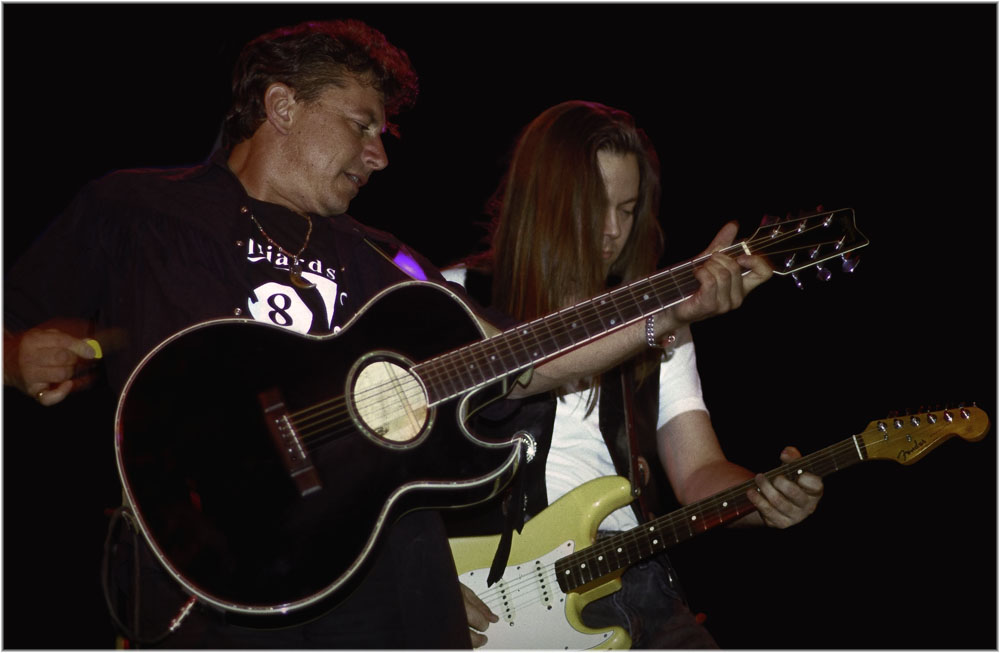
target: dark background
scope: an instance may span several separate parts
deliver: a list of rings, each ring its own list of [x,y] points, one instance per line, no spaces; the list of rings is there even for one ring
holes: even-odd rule
[[[849,437],[889,412],[974,401],[996,418],[996,5],[947,5],[592,5],[40,5],[4,4],[4,269],[86,181],[118,167],[189,165],[207,156],[228,103],[229,72],[241,45],[259,32],[308,19],[362,17],[409,53],[422,79],[419,106],[399,118],[404,138],[387,143],[391,163],[351,206],[353,216],[397,234],[443,266],[477,246],[483,204],[497,183],[519,128],[547,106],[568,99],[594,100],[629,110],[652,137],[663,160],[663,222],[668,234],[667,263],[696,256],[726,220],[737,219],[747,237],[765,214],[782,215],[816,207],[854,207],[860,229],[871,239],[857,271],[822,283],[807,274],[805,292],[779,277],[752,294],[740,311],[694,326],[705,396],[728,457],[758,471],[777,467],[780,448],[795,443],[806,454]],[[872,461],[828,477],[826,494],[816,515],[790,531],[721,529],[674,548],[673,556],[693,604],[724,648],[996,648],[996,437],[976,443],[951,440],[914,466]],[[4,396],[4,648],[107,648],[113,643],[97,580],[106,509],[120,500],[113,457],[111,399],[91,392],[46,411],[8,390]]]

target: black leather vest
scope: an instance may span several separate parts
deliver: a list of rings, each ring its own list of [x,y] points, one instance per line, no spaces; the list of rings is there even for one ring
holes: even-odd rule
[[[638,359],[633,359],[602,375],[597,411],[600,430],[608,446],[617,474],[630,479],[635,497],[643,485],[637,475],[639,455],[644,454],[648,460],[656,460],[656,423],[658,414],[659,376],[655,369],[638,384],[635,380]],[[491,438],[507,438],[520,431],[526,431],[534,439],[536,446],[534,457],[525,466],[525,521],[548,506],[545,479],[545,467],[552,440],[557,398],[553,392],[517,400],[503,400],[481,411],[469,423],[474,433]],[[503,496],[489,502],[469,508],[444,512],[451,536],[466,536],[499,533],[504,525]],[[488,306],[490,284],[489,277],[469,269],[465,289],[475,299]],[[646,511],[639,499],[631,504],[640,523],[646,520]],[[629,420],[634,428],[636,446],[632,446],[628,432]]]

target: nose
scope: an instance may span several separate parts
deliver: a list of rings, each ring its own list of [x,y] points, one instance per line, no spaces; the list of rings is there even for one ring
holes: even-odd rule
[[[388,159],[381,137],[377,136],[370,141],[363,151],[363,160],[366,165],[373,170],[380,170],[385,168],[388,164]]]
[[[614,207],[609,207],[606,212],[603,234],[613,240],[618,238],[621,234],[621,225],[618,217],[618,213]]]

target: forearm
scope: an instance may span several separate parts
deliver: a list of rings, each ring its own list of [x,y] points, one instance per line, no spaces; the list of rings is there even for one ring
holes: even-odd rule
[[[3,384],[6,386],[12,386],[24,391],[24,386],[20,371],[20,366],[18,362],[18,355],[20,338],[4,328],[3,335]]]
[[[721,461],[701,470],[689,479],[688,485],[684,492],[685,500],[681,503],[688,504],[712,496],[730,488],[734,487],[754,478],[754,473],[746,468],[726,460]],[[727,524],[731,527],[756,527],[763,526],[764,522],[760,514],[755,511]]]
[[[649,346],[647,341],[646,320],[640,320],[603,337],[599,338],[536,367],[526,385],[517,384],[510,395],[515,398],[533,395],[570,384],[580,379],[587,379],[603,372],[630,358]],[[668,308],[654,315],[654,336],[657,342],[668,334],[678,329],[682,324],[675,316],[674,311]]]
[[[685,505],[704,499],[752,479],[754,476],[753,472],[741,466],[726,460],[722,460],[703,467],[691,475],[680,489],[678,499]]]

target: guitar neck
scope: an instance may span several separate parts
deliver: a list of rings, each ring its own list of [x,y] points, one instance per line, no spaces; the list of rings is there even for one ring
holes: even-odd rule
[[[699,260],[689,261],[646,278],[617,288],[600,296],[508,330],[498,335],[453,351],[416,366],[414,370],[424,379],[428,393],[429,405],[436,405],[548,360],[680,302],[694,294],[700,286],[693,273]],[[728,249],[735,251],[743,250],[743,244],[737,244]]]
[[[555,313],[513,328],[493,337],[471,344],[415,366],[411,369],[423,380],[429,405],[433,406],[527,369],[678,303],[694,294],[700,286],[693,272],[708,256],[693,259]],[[838,256],[844,257],[844,263],[851,271],[857,263],[848,261],[845,254],[867,244],[867,239],[855,229],[853,209],[841,209],[788,220],[761,227],[750,238],[720,250],[724,254],[735,255],[744,253],[767,257],[776,275],[788,275]]]
[[[598,540],[594,545],[559,560],[555,565],[560,586],[565,592],[569,592],[665,550],[670,546],[689,539],[710,529],[731,522],[756,510],[746,495],[756,482],[750,480],[618,535]],[[841,442],[779,467],[764,475],[772,480],[782,476],[794,481],[802,472],[810,472],[821,477],[853,465],[867,458],[864,440],[859,436],[853,436]]]
[[[794,481],[802,473],[809,472],[821,477],[866,460],[890,460],[905,465],[913,464],[953,435],[973,442],[984,437],[989,427],[989,417],[975,405],[872,421],[864,431],[843,441],[779,467],[764,475],[772,481],[780,476]],[[756,511],[746,494],[756,483],[751,480],[618,535],[597,541],[592,546],[561,558],[555,565],[559,586],[567,593],[663,551],[668,547]]]

